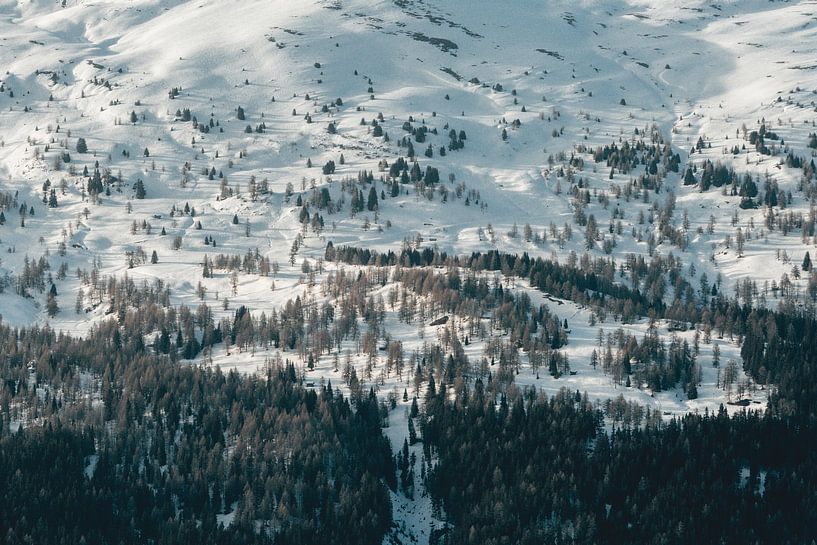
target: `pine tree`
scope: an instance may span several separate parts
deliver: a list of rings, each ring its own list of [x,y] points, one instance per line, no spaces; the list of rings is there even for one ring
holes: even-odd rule
[[[687,395],[689,400],[693,400],[698,398],[698,392],[697,387],[694,380],[690,382],[690,383],[687,390]]]
[[[684,176],[684,185],[693,185],[697,183],[697,182],[691,168],[687,168],[687,169]]]
[[[75,303],[75,313],[79,315],[82,311],[83,305],[83,300],[84,294],[82,288],[80,288],[77,293],[77,297]]]
[[[49,317],[54,317],[59,311],[59,309],[56,298],[56,289],[52,283],[52,291],[50,291],[47,297],[46,308],[47,313]]]
[[[745,240],[743,233],[741,228],[739,227],[736,232],[736,248],[738,257],[742,257],[744,252]]]
[[[151,264],[154,264],[158,263],[158,258],[157,253],[154,249],[151,256]]]
[[[77,139],[76,150],[79,153],[87,153],[88,149],[87,148],[87,144],[84,138],[81,137]]]
[[[373,211],[378,209],[378,198],[377,193],[374,187],[371,187],[368,195],[367,204],[367,210]]]
[[[549,374],[555,378],[559,378],[560,374],[559,372],[555,355],[551,354],[549,361]]]

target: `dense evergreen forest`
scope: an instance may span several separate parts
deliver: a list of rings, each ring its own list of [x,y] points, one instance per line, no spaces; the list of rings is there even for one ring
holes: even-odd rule
[[[690,416],[658,426],[618,430],[610,435],[600,431],[602,415],[582,396],[565,392],[549,400],[531,390],[504,397],[497,408],[488,388],[478,381],[474,388],[458,392],[452,400],[444,390],[429,398],[420,419],[427,464],[434,464],[427,477],[429,489],[441,505],[452,526],[439,536],[439,543],[625,543],[629,544],[748,543],[810,543],[816,536],[817,493],[813,485],[817,476],[817,434],[813,423],[803,426],[769,416],[743,415],[730,418],[724,413]]]
[[[390,493],[430,493],[444,527],[431,532],[433,543],[728,543],[809,543],[817,537],[817,322],[806,308],[782,305],[774,312],[708,289],[691,293],[675,285],[676,300],[665,304],[653,290],[624,285],[616,263],[604,259],[563,264],[493,252],[457,258],[431,251],[381,254],[328,245],[327,260],[369,265],[365,275],[339,269],[324,287],[339,306],[292,301],[274,315],[257,317],[241,306],[232,319],[215,323],[203,304],[196,313],[167,306],[162,286],[123,290],[145,299],[138,308],[113,285],[110,293],[116,318],[96,326],[84,339],[72,338],[44,327],[17,329],[0,324],[0,534],[6,543],[300,543],[381,544],[392,523]],[[614,314],[618,320],[662,319],[741,339],[744,368],[758,383],[775,385],[766,414],[744,413],[729,418],[725,410],[668,421],[650,411],[611,429],[610,411],[576,390],[551,397],[513,383],[518,347],[556,376],[570,367],[559,359],[559,348],[568,341],[568,328],[543,305],[536,307],[527,296],[485,281],[478,271],[494,271],[506,279],[527,278],[533,287]],[[374,379],[345,372],[349,397],[329,384],[306,387],[292,363],[275,359],[259,377],[178,362],[222,342],[239,350],[271,345],[287,350],[303,360],[330,352],[347,339],[358,339],[362,353],[387,352],[385,373],[406,373],[421,401],[409,415],[411,443],[423,443],[419,470],[406,451],[395,456],[381,430],[390,408],[364,381]],[[451,315],[469,325],[445,328],[440,340],[405,361],[399,342],[390,340],[379,349],[387,303],[406,324]],[[670,344],[667,366],[644,378],[655,390],[690,380],[683,364],[690,347]],[[493,365],[469,363],[462,346],[484,333],[467,318],[487,315],[504,340],[486,342]],[[654,287],[678,279],[676,262],[669,259],[646,264],[631,282]],[[646,340],[622,338],[623,354],[655,358],[659,351]],[[370,290],[392,281],[397,287],[386,301],[374,299]],[[419,473],[426,489],[414,492],[411,478]]]
[[[333,543],[342,544],[379,543],[392,522],[388,486],[396,486],[389,442],[379,433],[383,415],[373,392],[350,401],[327,385],[316,391],[302,387],[291,364],[271,364],[265,377],[252,377],[178,364],[144,346],[139,336],[112,321],[96,329],[85,340],[71,339],[43,327],[19,330],[0,325],[0,349],[4,381],[0,452],[0,534],[4,543]],[[10,432],[9,420],[20,400],[25,400],[26,418],[46,423]],[[226,531],[218,514],[227,514],[233,522]],[[98,381],[97,387],[88,387],[87,381]]]

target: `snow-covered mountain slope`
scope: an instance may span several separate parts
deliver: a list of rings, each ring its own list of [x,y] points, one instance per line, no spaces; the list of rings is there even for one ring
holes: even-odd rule
[[[615,259],[620,284],[647,292],[660,289],[631,273],[631,255],[655,262],[672,257],[699,305],[717,291],[756,305],[810,304],[817,284],[801,264],[816,244],[812,156],[817,148],[817,63],[815,55],[817,8],[813,2],[610,0],[601,1],[261,0],[0,0],[0,235],[0,316],[12,325],[46,324],[77,335],[119,311],[110,302],[113,281],[147,282],[166,306],[209,306],[216,318],[232,318],[241,304],[269,315],[299,297],[313,310],[323,303],[339,304],[330,287],[340,268],[364,274],[367,267],[322,262],[328,242],[385,251],[435,248],[458,256],[490,249],[581,263],[584,256]],[[536,291],[527,282],[491,271],[487,281],[546,304],[571,335],[560,353],[569,358],[571,372],[554,377],[538,370],[524,351],[514,383],[553,393],[564,387],[585,392],[600,403],[618,396],[667,416],[711,409],[733,398],[732,381],[747,404],[764,408],[767,391],[755,390],[741,371],[724,387],[725,366],[714,368],[714,360],[740,362],[739,339],[723,336],[700,345],[696,399],[677,388],[655,392],[594,365],[605,338],[652,335],[696,345],[696,332],[642,318],[627,321]],[[275,357],[296,358],[308,385],[327,380],[348,391],[350,380],[344,360],[385,399],[396,400],[388,435],[397,449],[407,436],[404,393],[418,394],[420,382],[391,371],[358,340],[346,340],[307,365],[306,350],[217,346],[194,360],[251,373]],[[450,325],[432,325],[422,309],[412,322],[401,314],[400,304],[386,307],[377,346],[398,339],[409,363],[445,337],[474,325],[454,315]],[[434,517],[429,498],[394,496],[400,536],[423,540]],[[462,348],[481,375],[493,342],[506,342],[507,333],[482,316],[484,334]],[[388,300],[404,287],[386,282],[368,294]],[[673,301],[677,284],[661,284],[666,302]],[[413,154],[404,171],[393,166]]]
[[[304,260],[314,266],[328,241],[388,251],[406,246],[433,247],[455,254],[491,249],[565,259],[586,252],[585,226],[577,222],[571,180],[589,192],[583,215],[592,215],[600,228],[589,243],[591,254],[624,263],[628,254],[679,255],[693,287],[704,274],[729,295],[743,278],[754,279],[769,306],[778,294],[762,285],[788,275],[793,291],[805,295],[809,275],[796,278],[792,271],[807,251],[800,234],[814,222],[801,168],[781,164],[787,152],[810,161],[817,83],[814,55],[816,9],[810,2],[724,2],[596,1],[574,2],[347,1],[16,1],[0,0],[0,190],[9,200],[0,234],[0,270],[9,280],[0,299],[2,319],[19,325],[48,321],[57,328],[80,334],[109,310],[100,297],[91,294],[94,277],[162,281],[174,304],[197,305],[202,299],[228,317],[240,303],[267,312],[308,291]],[[769,230],[765,208],[740,209],[741,195],[682,183],[685,169],[694,164],[697,184],[705,159],[757,177],[761,196],[767,179],[792,196],[778,217],[801,213],[806,220]],[[649,164],[611,167],[591,155],[595,147],[660,138],[680,160],[678,173],[660,171],[661,189],[642,198],[638,177],[649,170]],[[281,268],[270,277],[219,270],[203,279],[201,263],[219,253],[242,256],[254,250]],[[438,168],[440,183],[424,185],[382,183],[391,165],[409,152],[402,139],[411,142],[422,170]],[[19,278],[45,255],[60,311],[50,317],[46,302],[50,282],[21,286]],[[359,211],[353,212],[352,184],[362,171],[372,171],[377,207],[369,206],[367,188]],[[767,139],[771,155],[758,153],[748,139],[762,124],[779,139]],[[673,193],[676,205],[663,234],[658,217]],[[588,366],[588,350],[576,342],[574,361]],[[306,228],[299,200],[313,203]],[[99,169],[102,192],[92,196],[94,170]],[[325,188],[333,206],[316,206]],[[735,249],[740,226],[743,257]],[[679,235],[673,244],[666,228]],[[88,151],[77,151],[80,137]]]

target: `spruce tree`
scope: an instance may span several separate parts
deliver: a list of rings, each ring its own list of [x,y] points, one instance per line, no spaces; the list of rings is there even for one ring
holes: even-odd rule
[[[48,297],[47,295],[46,309],[48,316],[53,318],[59,312],[59,308],[57,302],[55,293],[49,292]],[[54,287],[52,283],[52,288]]]
[[[374,187],[371,187],[368,195],[367,204],[367,210],[372,211],[378,209],[378,199],[377,192]]]

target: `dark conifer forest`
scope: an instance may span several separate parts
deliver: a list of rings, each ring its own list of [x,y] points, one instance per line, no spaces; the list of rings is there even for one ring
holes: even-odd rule
[[[388,487],[395,487],[395,473],[388,442],[380,433],[381,413],[373,393],[350,400],[333,391],[331,385],[308,390],[298,382],[292,364],[271,365],[264,377],[253,377],[176,364],[144,347],[138,334],[111,322],[82,340],[72,339],[45,328],[13,329],[0,325],[0,349],[4,381],[0,453],[0,534],[4,543],[94,543],[300,543],[377,544],[392,521]],[[8,432],[9,404],[25,399],[31,418],[42,417],[48,423]],[[217,515],[230,512],[235,518],[227,531]],[[92,373],[98,385],[90,390],[83,384]],[[50,395],[59,384],[61,396]],[[257,520],[264,520],[266,528],[258,528]],[[37,385],[27,379],[36,373]],[[99,392],[100,400],[87,392]]]
[[[428,477],[429,489],[445,510],[452,525],[441,537],[439,543],[678,543],[808,543],[815,537],[814,517],[817,495],[814,489],[817,437],[813,423],[800,425],[793,420],[744,415],[730,418],[724,412],[688,417],[659,426],[618,430],[609,435],[599,430],[601,416],[580,394],[566,391],[550,400],[530,390],[494,405],[489,384],[476,383],[473,389],[460,391],[452,401],[443,390],[428,400],[422,420],[423,441],[430,460],[438,460]]]

